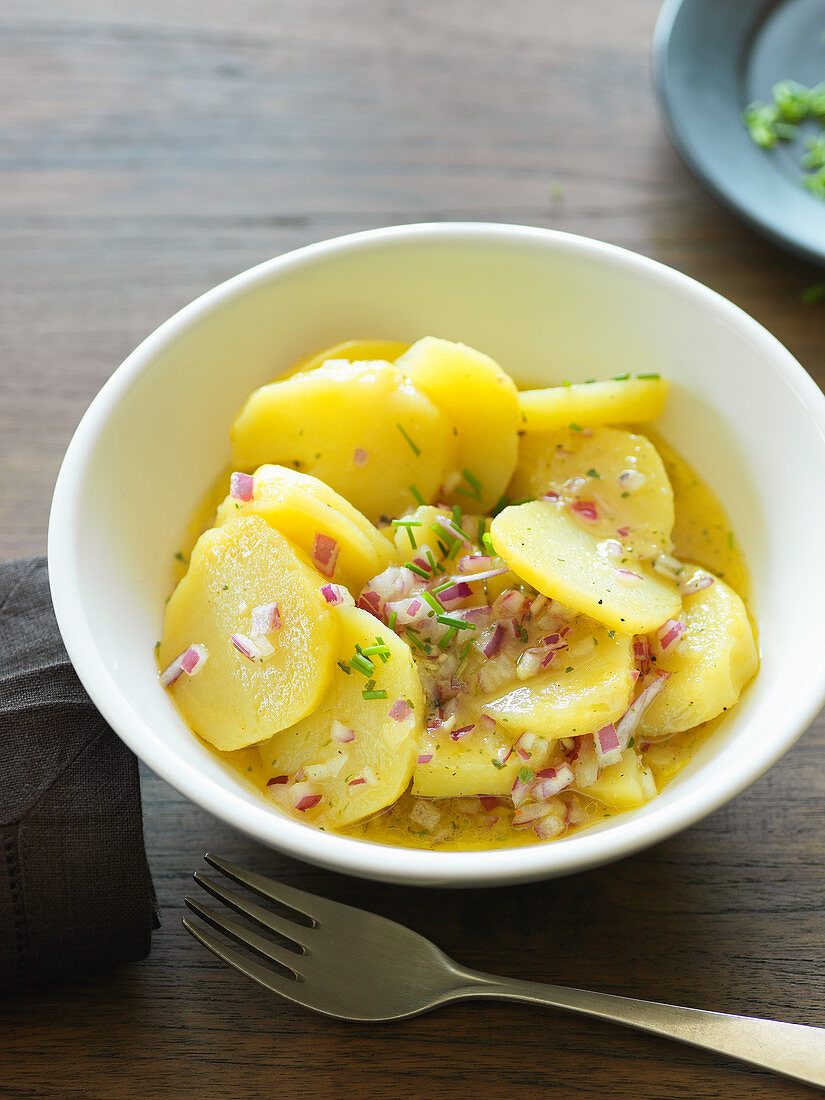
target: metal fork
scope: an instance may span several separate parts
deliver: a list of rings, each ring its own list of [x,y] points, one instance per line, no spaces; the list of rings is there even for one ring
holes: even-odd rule
[[[694,1009],[486,974],[460,966],[424,937],[389,919],[290,887],[207,853],[204,858],[212,867],[258,895],[288,910],[288,915],[278,915],[198,872],[193,877],[208,893],[278,939],[259,933],[227,914],[188,896],[184,900],[191,911],[264,961],[228,946],[185,916],[182,923],[191,934],[219,958],[271,991],[310,1010],[347,1021],[391,1021],[404,1019],[465,998],[501,998],[562,1009],[618,1023],[722,1054],[825,1089],[825,1029]]]

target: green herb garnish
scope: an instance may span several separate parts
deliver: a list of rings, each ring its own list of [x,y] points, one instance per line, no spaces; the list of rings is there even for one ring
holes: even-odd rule
[[[408,488],[410,492],[414,499],[420,506],[424,506],[426,502],[413,482]]]
[[[406,567],[418,575],[426,579],[430,578],[431,574],[429,570],[418,565],[414,562],[408,561],[404,563]]]
[[[595,468],[591,468],[587,470],[587,476],[596,479],[601,479],[599,474]]]
[[[655,372],[648,373],[640,373],[635,376],[641,380],[657,380],[661,377],[659,373]]]
[[[377,690],[365,688],[362,692],[362,697],[366,700],[372,700],[387,699],[387,691],[384,689]]]
[[[825,299],[825,282],[819,282],[811,285],[805,288],[800,294],[800,300],[803,305],[813,305]]]
[[[411,438],[399,422],[395,425],[417,457],[421,454],[421,450]]]
[[[462,471],[462,476],[469,486],[472,491],[458,489],[455,491],[463,495],[469,496],[476,500],[481,501],[482,484],[478,480],[466,467]]]
[[[519,781],[524,784],[530,783],[534,778],[534,772],[528,767],[522,766],[517,773]]]
[[[363,675],[368,678],[372,675],[375,669],[374,663],[367,657],[362,654],[357,652],[348,663],[350,668],[361,673]]]

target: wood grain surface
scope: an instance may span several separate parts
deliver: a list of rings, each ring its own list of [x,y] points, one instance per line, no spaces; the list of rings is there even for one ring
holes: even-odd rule
[[[753,235],[702,190],[672,152],[657,114],[650,79],[650,43],[658,0],[451,0],[16,0],[2,0],[0,21],[0,556],[43,553],[51,488],[69,435],[95,392],[134,344],[180,306],[232,273],[295,246],[365,227],[422,220],[483,219],[558,227],[628,246],[698,278],[742,306],[777,335],[821,383],[825,378],[825,307],[801,305],[799,291],[823,276]],[[680,1046],[595,1022],[504,1004],[471,1003],[394,1026],[346,1026],[287,1007],[212,959],[181,930],[182,898],[206,848],[303,886],[408,922],[470,966],[676,1003],[825,1024],[825,828],[823,821],[825,723],[821,717],[794,750],[743,795],[704,822],[636,858],[564,880],[519,888],[451,892],[394,888],[334,876],[269,853],[215,821],[148,772],[143,775],[147,844],[164,916],[148,961],[84,984],[10,998],[0,1005],[0,1097],[198,1098],[454,1097],[777,1098],[816,1095],[813,1090]]]

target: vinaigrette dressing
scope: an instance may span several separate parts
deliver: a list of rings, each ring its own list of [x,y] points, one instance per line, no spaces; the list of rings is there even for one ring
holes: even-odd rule
[[[426,830],[409,815],[415,803],[420,801],[408,791],[390,807],[366,821],[337,830],[340,834],[379,843],[417,848],[459,851],[521,846],[542,842],[531,829],[512,829],[513,807],[503,800],[495,808],[496,824],[478,824],[478,798],[460,797],[438,799],[444,824],[434,833]],[[632,429],[651,438],[661,456],[673,487],[676,517],[673,535],[675,557],[704,567],[725,580],[748,604],[749,580],[745,561],[717,496],[671,448],[652,432]],[[659,790],[685,767],[718,726],[721,718],[656,741],[635,745],[644,763],[652,772]],[[279,812],[266,788],[273,770],[264,766],[256,745],[232,752],[221,752],[201,741],[233,770],[246,785],[258,790],[275,812]],[[187,528],[183,551],[177,557],[175,583],[185,571],[188,556],[199,535],[211,525],[218,504],[224,497],[229,474],[227,470],[215,482]],[[582,792],[575,795],[580,820],[566,832],[575,832],[623,812],[630,807],[611,807]]]

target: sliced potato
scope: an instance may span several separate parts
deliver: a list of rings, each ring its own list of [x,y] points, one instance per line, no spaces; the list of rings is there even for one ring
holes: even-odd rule
[[[633,748],[627,748],[620,761],[604,769],[595,783],[587,788],[584,795],[595,797],[609,806],[621,809],[630,808],[641,805],[648,801],[653,792],[649,784],[653,784],[653,777]],[[651,793],[645,794],[646,788]]]
[[[306,815],[314,824],[344,826],[375,813],[394,802],[407,787],[412,773],[417,739],[423,726],[424,700],[419,677],[407,645],[364,610],[344,607],[336,611],[341,625],[341,644],[337,655],[344,664],[356,653],[356,644],[365,650],[376,644],[377,635],[389,646],[390,654],[386,663],[374,657],[373,691],[386,693],[386,698],[364,698],[367,681],[359,671],[346,672],[336,664],[331,685],[317,710],[302,721],[282,731],[259,748],[263,765],[275,776],[293,775],[301,769],[323,794],[321,802]],[[342,742],[334,737],[333,722],[353,731],[354,739]],[[409,715],[393,718],[393,709],[399,701],[409,705]]]
[[[368,579],[385,569],[392,555],[392,547],[387,538],[347,501],[319,479],[282,466],[266,465],[255,471],[252,500],[242,502],[228,495],[217,510],[216,524],[220,525],[242,515],[258,515],[291,540],[312,559],[316,536],[321,535],[335,540],[339,551],[334,570],[327,578],[342,583],[354,591],[360,591]]]
[[[448,469],[452,469],[454,448],[452,430],[444,415],[396,366],[382,361],[350,363],[340,360],[265,386],[253,393],[232,427],[233,458],[237,468],[250,471],[267,462],[289,466],[322,479],[374,523],[381,517],[398,516],[415,502],[415,491],[427,502],[435,497]]]
[[[587,528],[602,538],[616,538],[637,558],[646,559],[672,550],[671,534],[674,523],[674,496],[664,465],[652,443],[643,436],[603,426],[586,433],[565,428],[557,431],[526,434],[521,438],[518,464],[508,490],[510,498],[516,500],[542,496],[551,489],[573,500],[594,502],[597,518]]]
[[[491,523],[491,534],[494,548],[516,574],[541,592],[574,610],[590,616],[608,627],[626,634],[650,632],[678,613],[681,603],[678,591],[670,581],[653,573],[634,559],[611,557],[605,542],[584,528],[564,502],[537,501],[504,509]]]
[[[352,362],[380,360],[393,362],[406,351],[409,345],[397,341],[376,339],[356,339],[342,342],[310,356],[301,361],[295,369],[302,371],[312,370],[330,360],[345,360]]]
[[[168,602],[159,656],[163,669],[192,644],[204,645],[209,653],[205,664],[196,676],[181,675],[169,689],[186,721],[195,732],[224,752],[256,743],[304,717],[318,705],[329,683],[338,649],[338,621],[319,592],[323,579],[300,550],[261,519],[250,515],[204,533],[194,548],[188,570]],[[252,612],[256,606],[277,603],[282,625],[266,638],[275,651],[263,659],[248,660],[233,644],[230,634],[250,635]]]
[[[651,739],[694,727],[715,717],[734,705],[758,668],[758,657],[752,628],[742,599],[726,584],[717,578],[711,586],[684,597],[681,619],[687,629],[676,644],[663,652],[654,645],[657,670],[671,673],[660,693],[646,711],[639,729],[639,736]],[[705,571],[691,567],[684,575],[687,585],[694,578],[705,575]]]
[[[556,430],[574,423],[583,427],[605,424],[650,422],[662,413],[669,386],[668,381],[658,377],[638,378],[597,382],[520,392],[518,397],[522,429],[527,432]]]
[[[426,730],[419,743],[418,758],[413,774],[413,795],[437,798],[482,795],[506,796],[511,793],[518,769],[526,762],[516,753],[511,753],[503,766],[498,754],[505,755],[510,749],[515,739],[499,728],[489,734],[477,728],[459,740],[452,740],[448,734],[435,735]]]
[[[632,674],[634,666],[632,637],[616,632],[611,636],[607,629],[592,620],[576,618],[567,636],[568,648],[561,650],[547,669],[515,686],[507,686],[482,703],[482,709],[516,737],[525,730],[530,730],[549,740],[589,734],[620,717],[630,705],[634,681]]]
[[[517,453],[518,397],[514,382],[491,358],[465,345],[433,337],[425,337],[417,342],[397,361],[397,365],[444,412],[456,435],[455,469],[448,474],[445,501],[466,506],[470,501],[478,511],[487,511],[500,499],[515,466]]]

